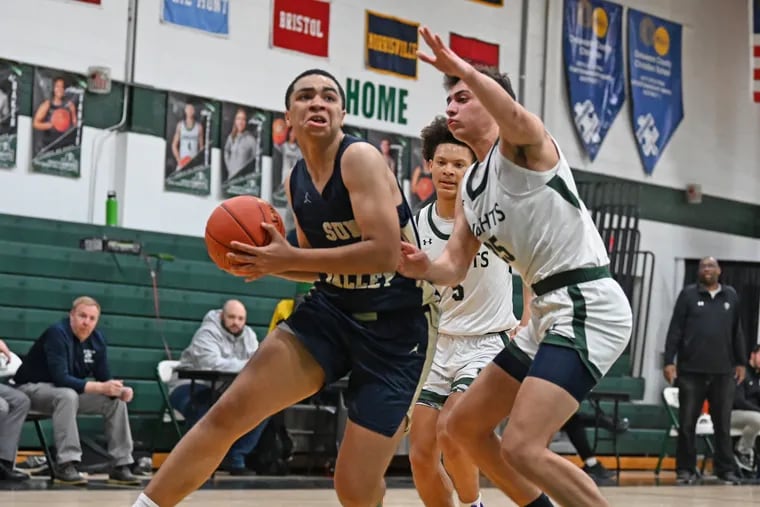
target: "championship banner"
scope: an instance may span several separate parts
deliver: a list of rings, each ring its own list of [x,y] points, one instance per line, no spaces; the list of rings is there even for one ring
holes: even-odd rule
[[[651,175],[666,145],[683,118],[681,54],[682,50],[682,26],[633,9],[628,9],[628,26],[629,72],[631,84],[632,104],[632,119],[639,152],[647,174]]]
[[[163,0],[163,7],[161,13],[161,21],[222,36],[229,36],[229,0]]]
[[[328,57],[330,6],[329,2],[318,0],[273,0],[273,14],[271,32],[271,46],[287,49],[321,57]]]
[[[750,7],[752,10],[750,17],[751,31],[750,49],[751,59],[750,73],[752,81],[750,87],[752,98],[754,103],[760,103],[760,0],[752,0]]]
[[[201,195],[210,195],[210,179],[212,134],[216,128],[215,121],[216,106],[209,100],[193,98],[180,94],[170,92],[168,96],[166,126],[166,153],[164,190]]]
[[[80,177],[81,142],[84,94],[87,84],[83,76],[39,67],[35,69],[32,100],[33,101],[32,168],[35,172],[71,177]]]
[[[602,0],[565,0],[563,20],[563,52],[569,100],[576,130],[591,161],[595,159],[610,127],[621,109],[625,98],[625,88],[623,68],[622,25],[623,9],[620,5]]]
[[[268,136],[271,131],[271,118],[269,112],[246,106],[224,102],[222,106],[222,127],[223,141],[221,178],[222,182],[221,188],[225,197],[240,195],[248,195],[261,196],[262,166],[263,145],[269,142]]]
[[[366,10],[365,61],[367,68],[379,72],[413,79],[417,79],[417,65],[418,31],[419,23],[408,21]]]
[[[22,68],[14,63],[0,60],[0,168],[8,169],[16,166],[16,152],[17,142],[19,99],[20,85],[22,74]]]
[[[499,44],[491,43],[475,38],[466,37],[452,32],[450,34],[449,47],[460,57],[473,65],[489,67],[497,71],[499,70]]]
[[[371,130],[367,130],[366,140],[380,151],[388,166],[400,183],[409,178],[410,173],[411,151],[410,140],[404,136],[394,133]]]

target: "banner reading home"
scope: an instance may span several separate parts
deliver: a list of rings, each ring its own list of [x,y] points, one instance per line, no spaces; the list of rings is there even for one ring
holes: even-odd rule
[[[651,175],[666,145],[683,118],[681,55],[682,47],[682,26],[678,24],[632,9],[628,9],[628,20],[629,75],[631,80],[632,118],[638,148],[646,173]]]
[[[36,172],[72,177],[80,177],[81,142],[84,94],[87,85],[85,77],[69,73],[39,67],[35,69],[33,88],[33,102],[32,169]]]
[[[178,93],[169,93],[167,103],[165,181],[164,190],[201,195],[210,195],[210,178],[212,135],[216,128],[218,108],[213,102],[205,99],[193,98]]]
[[[623,6],[602,0],[564,0],[563,51],[570,107],[577,132],[591,160],[595,159],[610,127],[620,110],[625,99],[625,87],[623,71],[622,28]]]
[[[278,47],[321,57],[328,57],[330,6],[328,2],[317,0],[274,0],[271,34],[271,47]]]
[[[222,36],[229,36],[229,0],[164,0],[161,15],[161,21]]]
[[[366,53],[365,58],[367,67],[376,71],[413,79],[417,79],[417,65],[418,31],[419,23],[408,21],[366,10]]]
[[[0,168],[13,168],[16,164],[16,158],[18,109],[20,85],[22,74],[22,67],[12,62],[0,61]]]

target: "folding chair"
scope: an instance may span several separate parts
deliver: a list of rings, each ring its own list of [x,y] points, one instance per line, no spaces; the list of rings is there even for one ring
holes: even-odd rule
[[[172,377],[174,370],[179,366],[179,361],[175,360],[163,360],[158,363],[156,371],[156,379],[163,401],[163,405],[160,412],[159,419],[161,423],[167,423],[171,422],[174,427],[178,438],[182,438],[183,434],[179,423],[184,421],[184,416],[172,407],[169,396],[168,385]]]
[[[39,421],[50,419],[52,415],[34,411],[29,411],[25,421],[33,423],[41,446],[46,458],[51,479],[55,479],[55,464],[43,430]],[[0,381],[4,381],[13,377],[21,365],[22,361],[19,356],[12,352],[11,357],[8,362],[0,365]],[[13,385],[12,381],[7,384]]]
[[[679,390],[675,387],[667,387],[663,389],[662,397],[665,408],[671,422],[671,426],[665,430],[663,437],[661,449],[654,474],[658,477],[661,469],[662,462],[665,456],[669,439],[678,437],[679,428],[679,419],[678,415],[679,405]],[[709,451],[711,457],[714,455],[714,447],[710,438],[714,433],[713,423],[709,414],[702,414],[697,421],[696,430],[696,436],[702,438]],[[703,476],[707,456],[704,458],[700,468],[700,472]]]

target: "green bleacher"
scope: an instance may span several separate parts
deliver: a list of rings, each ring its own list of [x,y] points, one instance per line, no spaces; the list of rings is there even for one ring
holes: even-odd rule
[[[209,260],[201,238],[6,215],[0,215],[0,335],[15,353],[23,356],[47,326],[67,316],[72,300],[79,295],[93,296],[103,308],[99,326],[109,343],[109,361],[113,375],[134,388],[136,396],[129,407],[134,441],[147,449],[168,450],[176,441],[168,427],[160,423],[161,398],[155,380],[156,364],[167,357],[162,337],[168,342],[173,359],[178,359],[208,310],[218,308],[231,297],[241,300],[248,310],[248,322],[260,339],[264,338],[276,304],[282,299],[294,297],[297,284],[271,277],[248,283],[221,271]],[[157,279],[160,320],[156,320],[152,281],[147,261],[139,256],[85,251],[78,248],[81,238],[103,236],[115,239],[141,241],[145,254],[162,253],[174,256],[174,261],[162,261]],[[102,432],[102,417],[81,416],[80,421],[81,432],[94,438]],[[40,448],[32,426],[27,424],[19,447],[23,449]],[[51,424],[47,420],[43,425],[52,440]]]
[[[97,299],[103,308],[99,326],[109,342],[109,360],[113,374],[135,389],[135,398],[130,407],[133,436],[136,442],[148,449],[169,450],[176,440],[169,427],[158,422],[162,401],[154,379],[156,363],[166,358],[162,335],[169,345],[173,359],[177,359],[208,310],[219,307],[229,297],[239,298],[248,308],[248,322],[262,340],[278,300],[295,296],[297,284],[274,278],[267,278],[248,284],[217,269],[208,258],[202,238],[0,214],[0,335],[17,354],[23,355],[46,327],[67,315],[72,300],[78,295],[88,295]],[[620,404],[620,416],[629,418],[632,429],[619,437],[618,444],[622,455],[658,456],[667,419],[663,406],[631,402]],[[161,326],[155,318],[152,280],[145,260],[137,256],[83,251],[78,246],[83,237],[104,237],[140,241],[146,254],[172,254],[176,260],[162,263],[158,279]],[[642,400],[645,379],[630,377],[630,355],[622,355],[599,388],[630,393],[632,400]],[[81,432],[93,438],[102,432],[102,418],[83,416],[80,421]],[[35,449],[40,447],[31,424],[26,424],[21,442],[21,449]],[[612,454],[611,442],[601,442],[597,450],[600,455]],[[521,292],[518,277],[515,288],[516,312],[521,312]],[[45,421],[44,426],[52,441],[51,425]],[[602,403],[607,413],[611,414],[611,403]]]

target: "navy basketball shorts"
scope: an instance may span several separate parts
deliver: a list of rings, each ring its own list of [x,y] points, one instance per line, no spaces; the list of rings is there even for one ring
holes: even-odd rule
[[[325,372],[326,386],[351,373],[345,397],[349,419],[356,424],[387,437],[393,436],[409,414],[420,392],[434,355],[437,328],[433,325],[432,309],[428,306],[397,310],[355,314],[347,313],[337,307],[317,290],[311,292],[281,326],[299,339]]]

